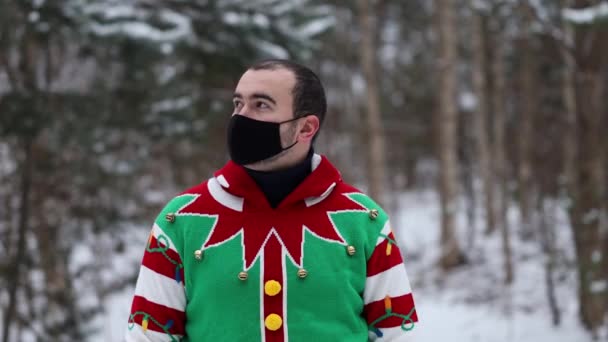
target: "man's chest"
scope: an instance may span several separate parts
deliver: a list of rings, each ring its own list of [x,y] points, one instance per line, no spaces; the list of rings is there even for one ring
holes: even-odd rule
[[[297,289],[306,293],[315,293],[317,298],[334,297],[334,292],[349,286],[362,290],[364,285],[366,269],[365,242],[354,234],[340,231],[335,227],[317,229],[293,222],[278,229],[280,220],[269,228],[240,229],[235,232],[217,232],[217,224],[206,228],[190,229],[184,242],[184,257],[185,285],[189,295],[220,296],[249,294],[255,297],[262,295],[274,297],[281,293]],[[235,226],[246,225],[248,221],[241,224],[234,222]],[[293,229],[293,232],[285,232],[285,229]]]

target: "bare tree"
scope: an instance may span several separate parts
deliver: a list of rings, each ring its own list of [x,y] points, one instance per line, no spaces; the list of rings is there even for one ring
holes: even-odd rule
[[[542,192],[538,194],[537,202],[538,220],[538,227],[541,246],[546,259],[545,264],[545,282],[547,298],[551,315],[552,322],[554,326],[558,326],[561,321],[561,312],[559,309],[556,292],[555,275],[555,271],[557,267],[557,256],[555,236],[555,221],[551,218],[555,216],[556,207],[549,201],[547,201],[547,197]]]
[[[4,315],[2,341],[8,342],[11,337],[11,329],[18,311],[17,300],[19,293],[19,287],[24,273],[24,263],[26,255],[26,241],[29,229],[30,211],[30,203],[33,173],[32,147],[37,134],[32,127],[26,127],[19,138],[18,143],[22,156],[20,172],[21,178],[20,182],[19,197],[20,202],[18,223],[16,229],[17,245],[12,254],[7,268],[8,282],[8,303]],[[37,90],[35,79],[35,69],[37,45],[31,34],[23,37],[18,47],[21,59],[18,68],[11,67],[7,58],[0,60],[0,66],[10,77],[12,88],[22,90],[30,94]],[[6,32],[2,35],[1,44],[8,47],[10,38]]]
[[[438,12],[437,29],[439,36],[439,59],[438,63],[439,79],[439,109],[437,122],[439,126],[439,188],[441,207],[441,243],[442,253],[440,264],[444,269],[449,269],[465,262],[464,256],[460,248],[456,231],[455,215],[457,208],[457,190],[458,172],[457,149],[457,122],[458,108],[456,99],[457,93],[457,78],[456,69],[457,49],[455,17],[455,3],[450,0],[438,0],[436,4]]]
[[[8,304],[4,316],[2,342],[8,342],[11,336],[11,327],[15,318],[17,310],[17,304],[18,288],[22,275],[23,267],[26,251],[26,239],[29,227],[30,205],[29,206],[32,177],[32,155],[31,157],[32,138],[28,137],[22,142],[23,150],[23,158],[21,170],[20,203],[17,245],[14,254],[13,258],[6,273],[11,275],[8,286]]]
[[[514,277],[509,227],[507,217],[508,200],[507,177],[506,152],[505,140],[506,124],[506,105],[505,100],[506,86],[505,53],[504,48],[502,27],[498,27],[494,33],[493,48],[494,53],[491,70],[492,76],[494,83],[492,98],[494,118],[493,122],[494,148],[494,158],[493,162],[494,174],[497,189],[496,193],[497,223],[501,230],[502,244],[502,248],[504,260],[505,282],[508,284],[512,282]]]
[[[608,277],[608,271],[601,266],[606,265],[605,237],[602,232],[605,228],[605,219],[606,177],[604,167],[604,146],[602,142],[605,132],[601,125],[603,112],[606,105],[605,97],[606,85],[603,76],[607,72],[608,50],[604,43],[608,37],[608,29],[601,25],[585,25],[565,21],[564,30],[573,44],[572,49],[563,53],[565,69],[563,86],[566,130],[565,163],[564,167],[568,192],[570,220],[575,244],[578,268],[580,317],[583,324],[596,335],[598,329],[603,323],[608,307],[605,290],[598,290],[598,284],[603,284]],[[594,5],[596,2],[585,0],[566,1],[564,5],[576,8],[584,8]]]
[[[378,75],[376,64],[376,46],[377,28],[376,13],[374,6],[374,1],[368,0],[359,0],[358,5],[361,34],[360,63],[363,71],[366,83],[366,103],[367,109],[366,113],[368,137],[369,141],[368,148],[369,188],[370,196],[381,204],[384,202],[386,177],[384,130],[383,130],[379,96]]]
[[[484,201],[486,220],[486,231],[493,231],[495,228],[494,188],[491,162],[490,161],[490,152],[491,148],[488,135],[489,131],[487,122],[488,110],[487,78],[486,71],[487,67],[486,54],[486,47],[484,33],[484,15],[480,10],[475,8],[475,0],[471,0],[471,7],[473,10],[472,27],[473,25],[472,42],[472,55],[473,59],[472,66],[473,81],[474,89],[477,100],[477,105],[474,115],[475,145],[479,161],[479,172],[482,178],[483,186],[482,190]]]
[[[531,39],[532,29],[531,29],[533,17],[530,5],[526,2],[521,2],[518,8],[522,22],[522,26],[519,41],[519,51],[521,51],[521,66],[519,69],[521,106],[519,123],[518,146],[518,191],[521,220],[522,225],[521,230],[522,236],[529,239],[533,233],[531,225],[532,224],[533,194],[532,171],[533,166],[532,161],[532,153],[531,149],[533,139],[532,135],[534,118],[537,107],[537,96],[535,92],[536,86],[536,73],[535,58]]]

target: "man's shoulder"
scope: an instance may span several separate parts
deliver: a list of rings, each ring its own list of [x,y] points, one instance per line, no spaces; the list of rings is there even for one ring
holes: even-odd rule
[[[190,187],[182,191],[177,195],[175,197],[191,195],[200,195],[206,193],[208,188],[208,184],[210,180],[211,179],[208,179],[196,185]]]
[[[191,186],[175,194],[171,197],[165,202],[165,210],[172,209],[170,210],[178,211],[182,207],[186,205],[196,199],[199,201],[207,197],[208,192],[208,185],[210,178],[198,184],[193,186]]]
[[[343,181],[341,181],[336,185],[335,192],[337,193],[361,199],[365,199],[368,204],[373,206],[379,209],[379,204],[369,195],[363,191],[356,187],[350,184]]]
[[[337,184],[335,191],[336,193],[348,196],[352,200],[358,203],[364,207],[368,210],[378,210],[384,217],[386,214],[384,210],[379,203],[374,200],[371,196],[352,185],[343,181],[342,181]]]
[[[354,186],[342,180],[341,179],[336,186],[336,190],[337,192],[345,194],[352,193],[364,194],[363,192]]]
[[[347,183],[339,182],[335,188],[334,193],[339,196],[346,196],[351,202],[345,205],[350,208],[342,212],[338,211],[331,218],[338,227],[347,227],[347,230],[343,232],[354,243],[358,241],[365,246],[366,256],[369,258],[378,240],[379,234],[386,229],[389,219],[388,215],[379,204],[370,195]]]

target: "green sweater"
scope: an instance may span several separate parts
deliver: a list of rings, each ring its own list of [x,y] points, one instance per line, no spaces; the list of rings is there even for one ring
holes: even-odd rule
[[[396,244],[387,215],[372,199],[342,181],[339,173],[325,157],[314,155],[312,173],[274,209],[270,206],[264,195],[242,167],[230,162],[209,180],[178,195],[167,204],[156,220],[146,247],[133,301],[126,337],[127,341],[314,341],[401,341],[417,320],[412,294],[400,251]]]

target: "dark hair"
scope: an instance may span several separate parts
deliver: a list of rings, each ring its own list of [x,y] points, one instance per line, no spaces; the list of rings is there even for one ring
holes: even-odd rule
[[[276,59],[267,59],[256,63],[249,68],[251,70],[274,70],[282,68],[293,72],[296,81],[292,91],[293,99],[293,106],[294,118],[302,117],[308,114],[312,114],[318,117],[321,126],[324,120],[327,108],[325,93],[323,86],[319,78],[311,69],[299,64],[288,60]]]

